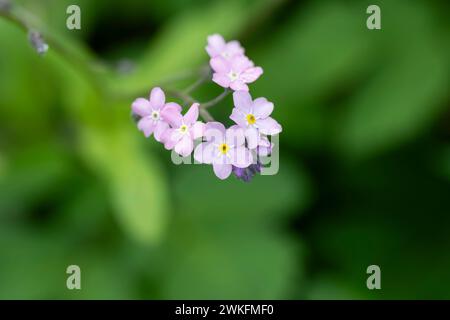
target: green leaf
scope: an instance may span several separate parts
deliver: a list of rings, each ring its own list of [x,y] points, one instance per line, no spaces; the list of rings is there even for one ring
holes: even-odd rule
[[[294,283],[298,265],[297,248],[293,240],[266,232],[247,233],[243,232],[232,232],[205,236],[195,232],[194,236],[188,232],[184,232],[183,236],[177,235],[178,239],[173,250],[169,251],[170,262],[163,283],[163,298],[170,299],[279,299],[286,298]]]

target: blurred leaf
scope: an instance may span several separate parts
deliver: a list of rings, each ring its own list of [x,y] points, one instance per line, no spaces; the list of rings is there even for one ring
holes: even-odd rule
[[[213,236],[203,237],[197,232],[193,238],[189,233],[181,231],[183,235],[176,235],[179,239],[170,255],[171,263],[166,271],[163,292],[163,298],[170,299],[279,299],[286,298],[298,271],[295,243],[291,240],[265,232],[217,234]]]
[[[0,177],[0,212],[5,215],[11,216],[18,212],[22,214],[22,210],[28,209],[39,200],[50,195],[56,196],[69,180],[73,172],[73,168],[69,158],[61,148],[55,145],[51,145],[40,144],[22,150],[8,161],[6,169]]]
[[[389,55],[384,59],[380,60],[384,63],[378,67],[376,75],[368,79],[366,86],[359,89],[351,98],[342,117],[342,121],[338,122],[335,131],[340,150],[344,155],[357,158],[366,157],[396,146],[403,142],[407,141],[429,126],[446,107],[444,102],[448,98],[449,66],[445,48],[440,42],[439,32],[433,24],[433,16],[428,7],[418,1],[411,5],[407,2],[386,2],[385,9],[391,19],[386,19],[386,23],[383,28],[389,29],[384,39]],[[407,22],[414,21],[414,26]]]
[[[280,172],[272,176],[257,176],[249,183],[242,182],[232,175],[226,180],[222,181],[215,176],[212,167],[207,165],[181,165],[177,167],[177,178],[175,182],[175,192],[181,213],[187,218],[209,226],[222,226],[226,225],[252,227],[262,225],[270,225],[275,222],[286,221],[286,214],[293,214],[296,207],[298,213],[310,203],[311,187],[306,174],[302,169],[295,166],[288,157],[280,159]]]
[[[144,155],[136,143],[136,137],[123,130],[117,132],[111,131],[104,133],[85,128],[82,133],[82,147],[86,157],[96,170],[107,182],[111,192],[112,201],[115,206],[118,219],[123,228],[135,239],[145,243],[153,243],[158,242],[163,234],[168,216],[168,209],[167,188],[161,168],[157,159],[148,155]]]
[[[356,94],[348,106],[348,111],[344,116],[342,121],[337,129],[340,146],[344,154],[357,157],[366,156],[396,145],[411,138],[418,132],[428,126],[445,107],[444,100],[448,92],[445,58],[441,55],[439,51],[426,45],[416,49],[409,54],[393,64],[386,65],[381,73],[370,82],[368,86]]]
[[[158,160],[150,154],[145,154],[137,139],[144,139],[132,123],[129,114],[129,106],[108,99],[102,100],[101,92],[97,91],[94,85],[62,61],[55,58],[55,62],[59,67],[64,84],[63,88],[65,104],[70,115],[78,121],[77,125],[80,151],[84,159],[93,171],[107,184],[119,223],[128,234],[138,241],[151,244],[159,241],[163,234],[168,216],[168,203],[167,186]]]
[[[350,84],[365,74],[375,56],[371,49],[376,42],[367,32],[363,19],[364,8],[358,9],[342,2],[328,1],[326,2],[314,2],[298,8],[287,21],[274,29],[270,38],[264,39],[255,51],[254,62],[264,68],[264,75],[252,86],[253,97],[264,96],[276,104],[274,115],[284,127],[283,135],[291,145],[297,147],[304,144],[315,145],[322,143],[327,133],[327,112],[326,103],[332,94]]]
[[[178,74],[196,66],[203,61],[207,64],[208,56],[204,49],[207,43],[207,36],[213,33],[220,33],[227,37],[238,32],[251,17],[257,17],[260,12],[270,5],[270,1],[264,1],[263,4],[253,5],[241,1],[231,0],[232,1],[214,2],[207,5],[191,8],[173,18],[158,35],[147,50],[142,53],[142,58],[137,64],[136,72],[130,75],[116,78],[110,84],[110,92],[127,95],[136,95],[147,91],[154,85],[163,80]]]

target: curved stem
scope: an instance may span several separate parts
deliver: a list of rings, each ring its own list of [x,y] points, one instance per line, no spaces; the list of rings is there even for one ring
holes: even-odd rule
[[[202,108],[206,109],[215,105],[224,99],[230,92],[230,90],[229,89],[225,89],[224,92],[215,98],[211,100],[201,104]]]

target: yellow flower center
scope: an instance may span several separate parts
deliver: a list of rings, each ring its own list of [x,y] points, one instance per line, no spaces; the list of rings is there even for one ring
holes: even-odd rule
[[[219,150],[220,153],[225,155],[225,153],[226,155],[229,149],[229,147],[226,143],[222,143],[219,147],[218,146]]]
[[[256,121],[256,119],[254,115],[252,114],[248,114],[246,117],[247,121],[249,125],[253,125]]]
[[[181,133],[185,133],[188,129],[188,126],[184,124],[179,128],[179,129]]]

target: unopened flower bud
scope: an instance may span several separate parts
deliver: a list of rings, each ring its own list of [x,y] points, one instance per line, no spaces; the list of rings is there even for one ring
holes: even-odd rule
[[[31,44],[34,47],[38,54],[43,55],[47,52],[49,47],[47,43],[45,43],[44,39],[43,39],[41,34],[39,32],[35,31],[31,30],[33,31],[30,31],[28,36]]]

